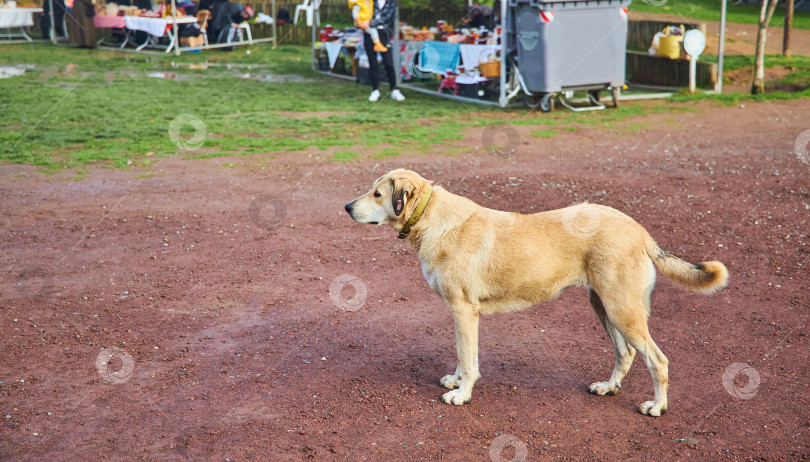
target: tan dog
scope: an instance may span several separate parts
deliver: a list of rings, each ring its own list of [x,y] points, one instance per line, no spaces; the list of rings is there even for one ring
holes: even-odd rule
[[[478,360],[478,335],[479,315],[519,310],[556,296],[565,288],[574,285],[586,285],[591,304],[613,343],[615,354],[615,366],[609,381],[590,384],[589,391],[599,395],[611,395],[617,392],[638,351],[646,362],[654,383],[655,399],[641,404],[640,412],[659,417],[667,408],[668,360],[650,337],[647,322],[650,311],[649,300],[656,275],[653,263],[666,276],[695,291],[709,293],[727,284],[728,272],[722,263],[713,261],[692,265],[662,250],[643,227],[625,214],[606,206],[586,204],[528,215],[487,209],[431,183],[412,171],[397,169],[378,178],[369,192],[346,205],[347,211],[356,222],[390,225],[408,240],[418,255],[427,282],[448,304],[454,317],[458,360],[455,373],[441,378],[440,384],[451,390],[441,397],[445,403],[461,405],[470,401],[474,382],[480,378]]]

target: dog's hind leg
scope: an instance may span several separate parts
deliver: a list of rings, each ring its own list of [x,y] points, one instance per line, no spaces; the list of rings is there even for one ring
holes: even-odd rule
[[[615,366],[609,381],[592,383],[589,387],[589,392],[599,395],[615,395],[621,387],[621,382],[628,372],[631,366],[635,356],[636,350],[628,344],[624,337],[609,321],[607,317],[604,305],[596,292],[591,288],[589,288],[589,300],[605,330],[613,343],[615,359]]]
[[[652,416],[660,416],[667,408],[668,372],[668,360],[651,338],[647,323],[647,310],[641,292],[636,297],[624,299],[604,300],[606,308],[607,319],[642,356],[651,374],[655,391],[655,399],[641,404],[639,408],[641,413]]]
[[[442,379],[442,385],[448,388],[455,384],[458,388],[443,394],[442,401],[447,404],[460,405],[470,402],[473,387],[480,375],[478,361],[478,339],[479,313],[477,307],[465,302],[455,302],[450,305],[453,313],[456,334],[457,360],[456,374],[452,376],[447,376]]]

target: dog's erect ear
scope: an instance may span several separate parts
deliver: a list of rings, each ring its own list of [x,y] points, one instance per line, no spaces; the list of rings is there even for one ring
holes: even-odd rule
[[[392,197],[392,203],[394,211],[397,216],[400,216],[408,200],[409,200],[413,193],[414,186],[408,179],[396,178],[392,180],[392,188],[393,192]]]

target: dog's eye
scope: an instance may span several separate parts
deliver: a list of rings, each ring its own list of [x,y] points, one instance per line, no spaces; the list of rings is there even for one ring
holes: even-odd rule
[[[374,197],[379,197],[382,195],[377,191],[374,192]]]

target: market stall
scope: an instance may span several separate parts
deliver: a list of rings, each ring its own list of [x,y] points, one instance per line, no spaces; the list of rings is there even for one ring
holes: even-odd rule
[[[397,22],[399,40],[395,42],[394,61],[398,66],[396,74],[399,87],[419,92],[473,103],[506,106],[509,102],[508,91],[510,83],[506,77],[501,60],[503,48],[500,38],[500,27],[490,29],[483,27],[457,29],[440,20],[435,27],[418,28]],[[313,69],[337,77],[367,83],[368,55],[363,48],[362,31],[353,27],[335,31],[327,24],[321,31],[313,27]]]
[[[12,1],[0,2],[0,38],[7,40],[20,40],[28,42],[33,41],[25,29],[34,25],[34,13],[43,13],[43,9],[38,7],[18,7],[16,2]]]
[[[193,11],[186,11],[187,3],[169,2],[155,4],[151,10],[130,6],[99,2],[95,6],[96,13],[92,20],[96,29],[102,31],[98,40],[99,45],[113,47],[124,50],[131,46],[137,51],[157,50],[166,53],[178,54],[186,52],[271,42],[277,44],[275,21],[272,22],[272,36],[253,39],[251,28],[258,18],[242,21],[235,29],[234,37],[226,43],[216,43],[216,37],[209,39],[207,27],[212,13],[206,9],[196,13],[196,4]],[[272,15],[259,14],[263,21],[269,21],[277,15],[276,0],[263,2],[263,8]],[[185,27],[195,32],[185,37],[181,37],[181,31]],[[111,41],[112,37],[118,38],[117,42]]]
[[[520,96],[530,107],[551,111],[555,100],[574,111],[601,109],[607,107],[600,102],[599,93],[605,90],[610,91],[614,107],[618,105],[619,93],[625,85],[624,75],[627,29],[627,0],[568,1],[546,0],[510,0],[501,3],[498,23],[473,27],[466,24],[455,27],[439,20],[435,26],[417,28],[397,22],[394,62],[399,64],[397,75],[399,86],[410,90],[468,102],[505,106]],[[357,43],[362,32],[352,27],[339,31],[322,29],[318,31],[313,26],[313,68],[327,74],[363,81],[363,63],[372,58]],[[575,91],[585,92],[585,106],[570,104]],[[352,61],[350,67],[340,62],[346,59]]]

